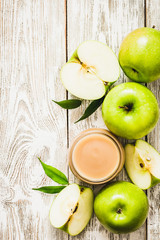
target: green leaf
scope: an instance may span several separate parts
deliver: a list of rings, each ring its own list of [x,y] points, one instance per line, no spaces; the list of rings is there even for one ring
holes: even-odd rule
[[[60,106],[65,109],[74,109],[80,106],[82,102],[81,100],[77,99],[68,99],[70,100],[65,100],[57,102],[58,101],[51,100]]]
[[[95,112],[101,105],[102,104],[105,97],[107,93],[110,88],[114,83],[115,82],[112,82],[108,84],[108,86],[107,84],[105,88],[106,92],[104,96],[102,98],[92,101],[88,107],[86,109],[84,113],[81,118],[76,121],[75,123],[76,123],[87,118]]]
[[[81,118],[76,121],[75,123],[76,123],[87,118],[92,114],[99,108],[103,101],[104,99],[104,95],[102,98],[92,101],[85,111]]]
[[[67,186],[46,186],[44,187],[36,188],[32,188],[32,190],[42,191],[41,192],[52,194],[57,193],[58,193]]]
[[[64,185],[68,184],[68,180],[67,178],[62,172],[55,168],[42,162],[40,158],[38,158],[47,176],[51,178],[54,181],[60,184]]]

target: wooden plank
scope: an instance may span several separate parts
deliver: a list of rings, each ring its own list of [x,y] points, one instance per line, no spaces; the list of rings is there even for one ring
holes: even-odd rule
[[[55,230],[50,224],[48,215],[53,196],[34,191],[33,192],[32,187],[38,187],[42,185],[51,185],[52,181],[44,175],[44,172],[36,156],[41,156],[42,160],[48,164],[51,164],[67,173],[66,155],[67,145],[67,127],[66,112],[54,104],[51,99],[65,99],[66,93],[59,80],[59,72],[60,68],[65,61],[65,23],[66,19],[65,12],[65,1],[59,0],[50,1],[28,0],[3,0],[1,3],[1,28],[0,37],[1,57],[0,98],[0,128],[1,132],[0,145],[0,216],[0,239],[7,240],[34,239],[55,239],[57,240],[68,239],[68,235],[58,230]]]
[[[79,44],[83,41],[91,39],[100,40],[98,41],[106,42],[115,52],[118,56],[118,50],[123,38],[130,32],[135,29],[144,25],[144,1],[135,0],[131,1],[103,0],[99,1],[95,0],[90,1],[68,0],[68,10],[67,14],[68,22],[67,32],[68,38],[68,56],[70,57]],[[90,223],[84,231],[73,239],[97,239],[101,240],[106,239],[118,240],[122,239],[131,240],[139,239],[143,240],[146,239],[145,223],[142,228],[134,233],[129,234],[125,235],[118,235],[107,232],[98,221],[94,215]],[[71,111],[69,111],[69,141],[70,146],[75,136],[83,130],[93,127],[100,127],[105,128],[101,115],[101,109],[98,110],[93,116],[88,119],[78,123],[74,125],[74,121],[78,119],[84,111],[89,102],[85,101],[80,109]],[[123,170],[117,179],[122,180],[122,179],[127,180],[126,174]],[[121,76],[117,83],[118,84],[128,79],[121,74]],[[74,181],[79,182],[70,172],[70,182]]]
[[[159,240],[160,238],[160,200],[159,202],[160,196],[160,185],[156,185],[156,186],[152,188],[147,191],[148,193],[149,203],[150,207],[148,219],[148,240]],[[146,23],[147,27],[151,27],[155,24],[156,29],[160,30],[160,0],[147,0],[146,3]],[[155,128],[148,136],[148,142],[153,146],[160,152],[160,121],[159,121]],[[160,80],[158,80],[149,84],[148,85],[148,86],[155,95],[157,99],[159,104],[160,104]]]

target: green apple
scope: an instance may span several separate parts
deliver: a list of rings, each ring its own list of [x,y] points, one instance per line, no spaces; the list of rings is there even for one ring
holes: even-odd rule
[[[141,138],[148,134],[155,126],[158,120],[159,116],[159,110],[157,101],[155,97],[151,91],[146,87],[140,84],[132,82],[128,82],[119,85],[113,88],[106,96],[102,106],[102,114],[104,121],[106,125],[110,131],[119,136],[129,139],[136,139]]]
[[[135,30],[127,35],[124,39],[120,47],[119,54],[119,62],[125,74],[131,79],[137,82],[142,82],[146,83],[154,81],[160,78],[160,31],[157,30],[152,28],[143,27]]]
[[[160,183],[160,155],[151,145],[146,142],[142,140],[137,140],[135,144],[136,145],[131,144],[127,144],[125,147],[125,152],[126,158],[125,167],[127,171],[128,175],[132,181],[132,182],[138,186],[143,189],[147,189],[159,183]]]
[[[148,200],[145,193],[140,188],[133,184],[128,182],[115,182],[108,185],[103,189],[99,192],[95,199],[94,204],[94,210],[97,217],[103,226],[108,230],[114,233],[127,233],[132,232],[140,228],[145,221],[148,213]]]
[[[120,73],[120,69],[117,57],[113,52],[106,44],[97,41],[93,41],[89,40],[91,41],[86,41],[81,44],[74,53],[70,59],[62,68],[60,73],[60,77],[63,84],[66,89],[72,94],[79,98],[91,100],[100,98],[105,95],[106,89],[106,85],[110,82],[115,82],[119,77]]]
[[[89,188],[84,187],[76,184],[71,184],[62,190],[53,201],[53,202],[50,209],[50,213],[49,215],[51,224],[56,228],[62,229],[71,235],[74,236],[78,234],[85,228],[89,221],[92,215],[93,209],[93,191]]]

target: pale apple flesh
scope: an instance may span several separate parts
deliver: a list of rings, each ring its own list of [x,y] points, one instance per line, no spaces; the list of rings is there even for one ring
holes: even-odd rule
[[[74,236],[80,233],[86,226],[90,219],[92,215],[93,209],[93,193],[91,189],[89,188],[79,186],[76,184],[71,184],[61,191],[57,196],[53,202],[51,206],[50,213],[50,221],[52,225],[56,228],[59,228],[65,231],[71,235]]]
[[[85,228],[89,221],[92,215],[93,211],[93,193],[90,188],[87,188],[83,190],[85,191],[81,193],[81,198],[80,196],[79,201],[77,204],[77,208],[75,212],[72,216],[68,225],[68,233],[73,236],[77,235],[78,234]],[[83,189],[83,188],[84,187],[80,188]]]
[[[143,189],[147,189],[151,187],[160,182],[160,155],[151,145],[146,142],[142,140],[137,140],[135,144],[135,146],[131,144],[127,144],[125,147],[126,160],[125,165],[128,174],[133,183],[134,183],[138,186]]]
[[[98,99],[105,95],[106,85],[110,82],[115,82],[118,78],[120,74],[120,69],[118,61],[116,56],[113,52],[107,45],[97,41],[87,41],[82,43],[74,53],[70,60],[62,67],[61,72],[61,80],[65,88],[72,94],[80,98],[85,99],[91,100]]]
[[[76,96],[83,99],[89,98],[92,99],[97,99],[102,97],[105,93],[105,87],[102,81],[99,80],[98,77],[90,72],[87,72],[87,71],[81,64],[77,63],[67,63],[63,68],[63,69],[61,72],[61,77],[63,80],[64,85],[68,91],[72,93]],[[97,91],[94,90],[97,89]]]

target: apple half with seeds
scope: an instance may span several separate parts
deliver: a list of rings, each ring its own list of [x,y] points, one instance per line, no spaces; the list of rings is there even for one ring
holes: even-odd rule
[[[93,100],[98,99],[105,95],[106,90],[106,86],[110,82],[115,82],[119,78],[120,72],[120,68],[117,57],[114,53],[106,44],[94,40],[90,40],[82,43],[80,45],[74,53],[70,59],[62,68],[60,74],[61,80],[65,88],[72,94],[79,98],[84,99]]]
[[[53,201],[53,202],[50,209],[50,213],[49,215],[51,224],[56,228],[58,228],[66,232],[72,236],[74,236],[78,234],[85,228],[89,221],[92,215],[93,211],[93,199],[94,201],[93,191],[89,188],[77,185],[78,184],[71,184],[62,190]]]
[[[159,183],[160,183],[160,154],[149,144],[145,141],[141,140],[136,140],[135,145],[131,144],[127,144],[125,147],[125,152],[126,156],[125,167],[127,171],[128,175],[134,184],[135,184],[142,189],[147,189]]]

